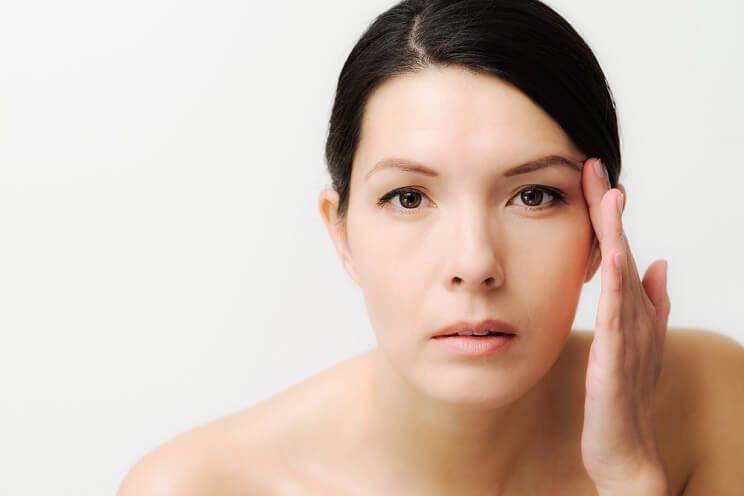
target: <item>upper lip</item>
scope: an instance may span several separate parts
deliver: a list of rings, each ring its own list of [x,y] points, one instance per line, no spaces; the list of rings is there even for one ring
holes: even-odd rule
[[[512,334],[516,334],[514,327],[506,322],[494,319],[487,319],[477,323],[465,321],[460,321],[440,329],[431,336],[434,337],[453,334],[460,332],[469,331],[479,332],[480,333],[491,330],[495,330]]]

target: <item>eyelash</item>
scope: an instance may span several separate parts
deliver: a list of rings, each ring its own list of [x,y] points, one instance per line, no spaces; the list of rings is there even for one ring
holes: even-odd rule
[[[564,194],[559,190],[536,185],[529,185],[518,192],[513,198],[515,198],[526,191],[537,191],[546,192],[555,199],[548,205],[542,206],[528,206],[522,207],[530,211],[537,211],[555,207],[558,204],[567,204],[566,199]],[[414,193],[418,193],[426,196],[423,192],[415,188],[409,187],[401,187],[393,190],[380,197],[377,204],[379,207],[383,207],[387,204],[396,196],[400,194],[409,192]],[[418,211],[421,209],[407,209],[403,208],[397,210],[403,210],[405,214],[410,214]]]

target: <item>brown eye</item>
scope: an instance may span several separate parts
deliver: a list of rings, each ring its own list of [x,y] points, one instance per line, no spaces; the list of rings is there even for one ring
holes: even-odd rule
[[[531,186],[520,191],[514,198],[519,200],[518,205],[528,211],[535,211],[552,208],[566,203],[565,196],[562,192],[556,190],[543,187]],[[543,203],[546,199],[547,194],[547,201]]]
[[[399,193],[401,206],[406,209],[415,209],[420,203],[420,193],[413,191],[406,191]]]
[[[554,208],[562,204],[567,204],[565,194],[557,190],[550,188],[536,186],[532,186],[523,189],[513,197],[511,201],[518,199],[523,202],[520,206],[525,210],[530,211],[535,211]],[[390,205],[396,210],[402,213],[409,213],[414,214],[422,211],[420,207],[422,197],[427,197],[424,193],[416,189],[410,188],[399,188],[389,192],[378,199],[377,206],[382,207]],[[400,206],[395,205],[393,201],[398,196]],[[549,201],[543,205],[546,193]]]
[[[383,207],[389,204],[396,210],[405,213],[415,213],[422,210],[419,206],[421,203],[421,198],[427,195],[416,189],[408,188],[399,188],[389,192],[378,200],[378,206]],[[393,200],[397,197],[399,197],[399,201],[395,202]],[[401,206],[395,205],[399,202]]]
[[[539,206],[543,198],[543,191],[534,189],[526,189],[521,192],[521,198],[524,203],[528,206]]]

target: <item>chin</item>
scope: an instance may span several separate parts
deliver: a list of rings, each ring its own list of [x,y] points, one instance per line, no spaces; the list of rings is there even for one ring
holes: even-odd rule
[[[516,370],[490,370],[482,368],[460,366],[451,364],[436,371],[417,375],[411,379],[415,387],[424,395],[431,399],[454,406],[459,406],[476,409],[491,410],[504,407],[518,400],[529,392],[534,382],[529,381]]]

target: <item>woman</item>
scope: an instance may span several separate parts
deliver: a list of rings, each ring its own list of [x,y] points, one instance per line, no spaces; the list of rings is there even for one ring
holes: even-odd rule
[[[615,106],[602,71],[590,48],[561,16],[537,0],[401,1],[374,21],[353,49],[341,72],[325,152],[334,186],[320,193],[319,209],[346,271],[362,290],[379,345],[247,409],[192,430],[154,450],[135,466],[120,488],[120,496],[139,494],[590,495],[741,495],[744,402],[737,378],[744,374],[744,354],[738,344],[716,333],[667,329],[670,304],[666,289],[666,261],[656,261],[641,279],[621,225],[625,189],[619,182],[621,159]],[[571,330],[582,286],[600,270],[602,288],[594,330]]]

